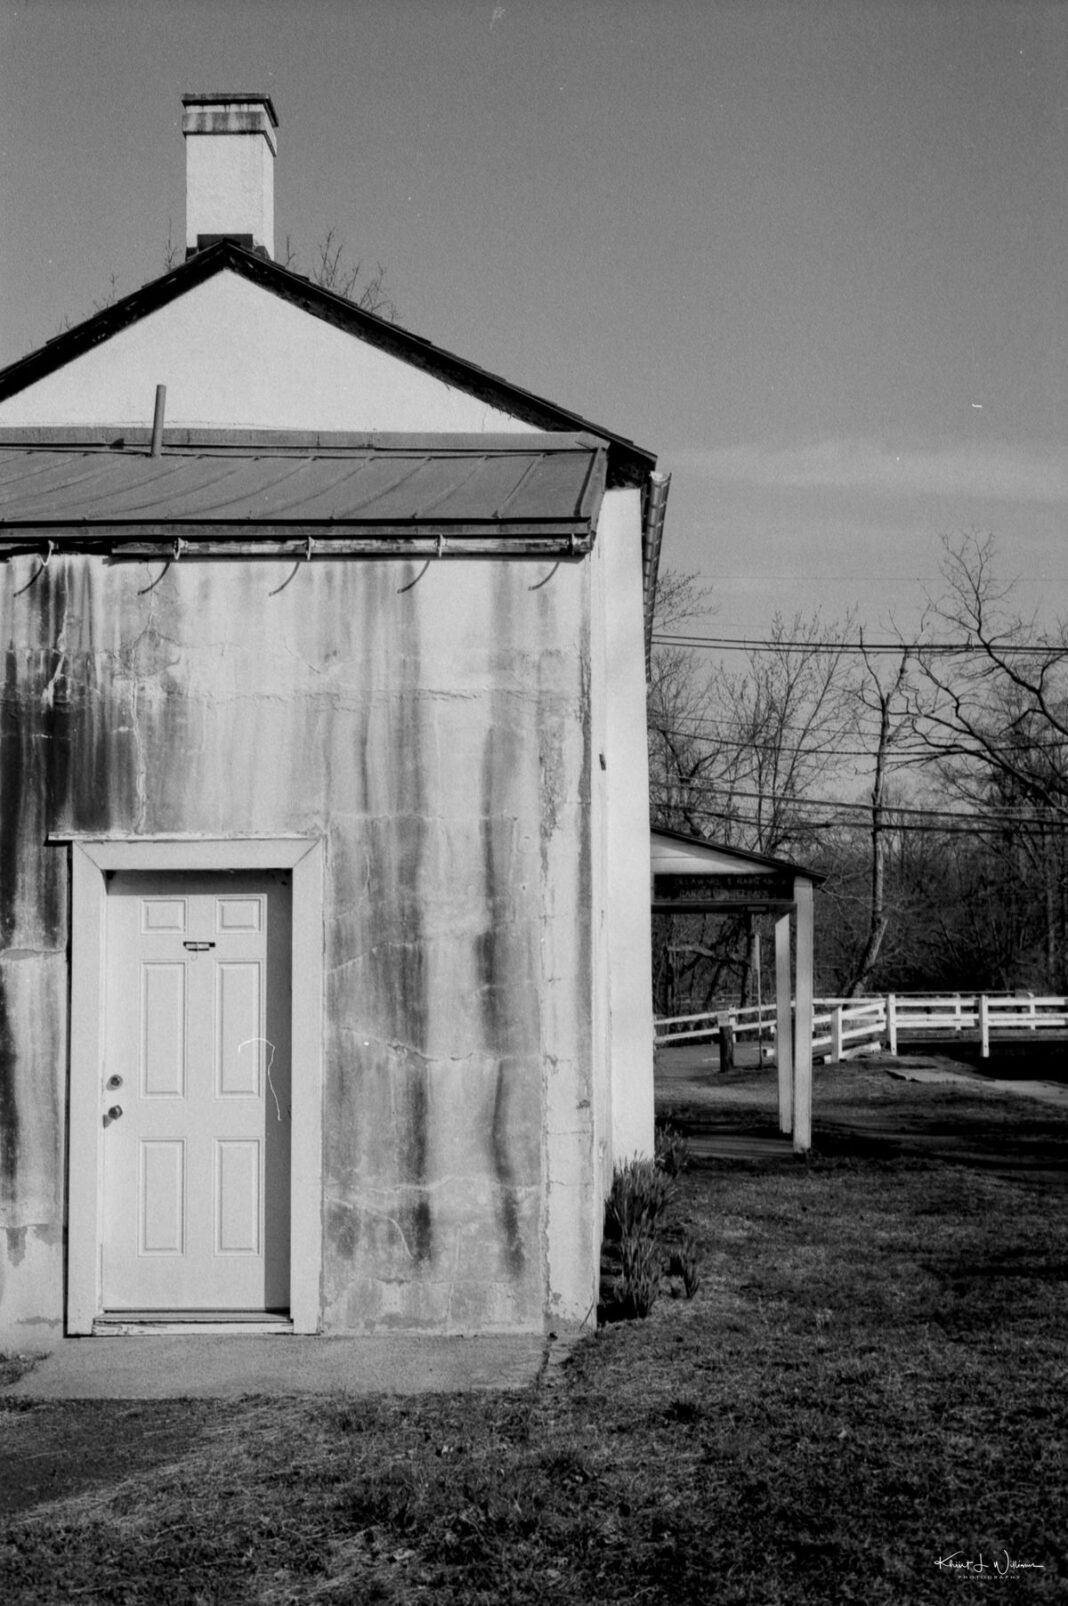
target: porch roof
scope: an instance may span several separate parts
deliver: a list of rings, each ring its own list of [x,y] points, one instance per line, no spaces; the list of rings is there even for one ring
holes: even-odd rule
[[[794,906],[798,881],[816,888],[826,877],[785,859],[754,853],[737,847],[669,830],[651,830],[651,859],[654,913],[706,913],[781,912]]]

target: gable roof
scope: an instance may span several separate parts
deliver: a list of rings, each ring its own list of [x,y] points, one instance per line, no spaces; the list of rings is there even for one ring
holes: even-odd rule
[[[229,239],[222,239],[195,254],[184,263],[51,340],[38,349],[0,371],[0,402],[20,392],[217,274],[229,270],[313,316],[527,423],[534,432],[590,433],[606,444],[608,485],[647,488],[656,463],[655,455],[621,436],[525,390],[425,340]]]

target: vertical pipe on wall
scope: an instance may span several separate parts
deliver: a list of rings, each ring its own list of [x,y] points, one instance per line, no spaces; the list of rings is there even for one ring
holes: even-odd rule
[[[151,454],[154,458],[162,455],[163,434],[166,400],[166,386],[158,383],[156,387],[153,425],[152,430]]]

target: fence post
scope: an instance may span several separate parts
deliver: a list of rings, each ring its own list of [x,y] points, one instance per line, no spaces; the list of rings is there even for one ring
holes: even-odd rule
[[[720,1072],[725,1073],[734,1070],[734,1061],[735,1039],[733,1023],[729,1015],[720,1015],[719,1020],[719,1044]]]
[[[989,1002],[986,994],[980,994],[977,999],[979,1024],[981,1041],[981,1057],[985,1059],[989,1057]]]
[[[897,1057],[897,1033],[896,996],[891,992],[886,999],[886,1022],[889,1053],[893,1056]]]
[[[831,1018],[831,1060],[836,1063],[842,1059],[843,1041],[843,1008],[842,1004],[836,1004],[832,1011]]]

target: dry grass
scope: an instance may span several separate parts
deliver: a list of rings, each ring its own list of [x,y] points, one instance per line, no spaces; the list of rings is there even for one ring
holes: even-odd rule
[[[549,1384],[522,1394],[363,1400],[206,1402],[111,1407],[113,1464],[12,1517],[0,1542],[0,1598],[9,1603],[479,1602],[608,1601],[825,1606],[825,1602],[940,1603],[985,1588],[1031,1602],[1061,1601],[1068,1595],[1068,1445],[1066,1441],[1068,1192],[905,1151],[893,1157],[835,1153],[775,1170],[700,1161],[678,1181],[681,1223],[701,1247],[703,1282],[694,1300],[662,1298],[648,1320],[602,1329]],[[953,1118],[949,1092],[897,1083],[874,1070],[817,1091],[825,1116],[892,1126]],[[969,1141],[1068,1143],[1066,1116],[979,1093],[955,1106]],[[106,1407],[42,1405],[0,1417],[0,1447],[11,1426],[43,1446],[50,1434],[107,1433]],[[981,1578],[937,1569],[951,1551],[989,1569]],[[761,1096],[734,1106],[738,1121],[759,1124],[769,1117]],[[1005,1579],[992,1570],[1006,1555],[1032,1567]],[[698,1112],[672,1087],[676,1126]]]

